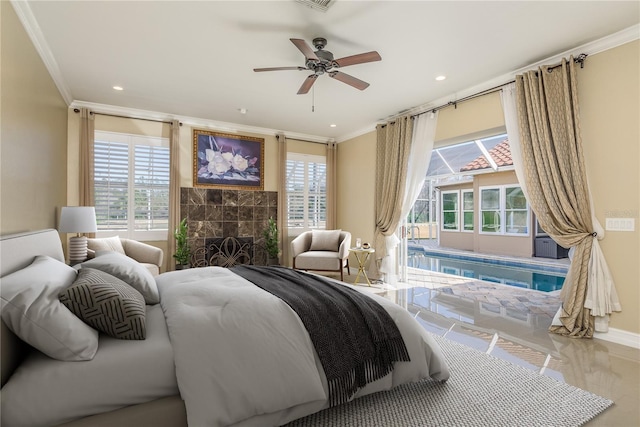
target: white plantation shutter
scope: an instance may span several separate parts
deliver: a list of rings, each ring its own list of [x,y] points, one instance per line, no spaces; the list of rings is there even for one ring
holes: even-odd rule
[[[107,132],[95,132],[94,154],[95,160],[95,203],[98,232],[115,232],[122,237],[144,240],[165,239],[168,225],[169,169],[169,148],[167,139]]]
[[[168,230],[169,178],[169,147],[162,147],[135,145],[134,195],[135,207],[135,222],[134,229],[143,231],[156,230]]]
[[[305,155],[296,153],[288,153],[286,168],[287,219],[289,229],[323,229],[326,225],[326,158],[322,156]]]
[[[95,201],[96,218],[99,230],[127,230],[128,212],[128,177],[129,173],[128,156],[128,144],[98,140],[96,135],[94,146],[94,159],[95,167],[94,171]]]

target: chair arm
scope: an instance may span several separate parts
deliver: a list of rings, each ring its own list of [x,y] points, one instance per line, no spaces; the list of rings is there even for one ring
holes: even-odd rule
[[[344,233],[344,237],[339,247],[339,257],[340,259],[344,259],[348,257],[349,255],[349,249],[351,246],[351,236],[350,232],[342,232]]]
[[[309,250],[311,243],[311,232],[303,232],[291,241],[291,252],[292,258],[296,257],[300,254]]]
[[[121,238],[126,255],[141,263],[147,263],[156,265],[161,267],[163,259],[163,250],[148,244],[134,240],[126,239],[122,239]]]

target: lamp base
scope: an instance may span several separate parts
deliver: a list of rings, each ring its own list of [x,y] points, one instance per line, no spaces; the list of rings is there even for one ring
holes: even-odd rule
[[[68,249],[69,253],[69,259],[70,265],[74,265],[82,262],[86,260],[87,256],[87,245],[88,241],[86,236],[75,236],[70,238],[69,243]]]

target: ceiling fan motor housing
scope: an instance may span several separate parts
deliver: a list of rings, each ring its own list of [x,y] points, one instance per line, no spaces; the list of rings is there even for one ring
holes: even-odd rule
[[[320,39],[314,39],[314,44],[318,50],[314,52],[318,60],[312,59],[307,60],[306,65],[309,69],[314,71],[317,74],[322,74],[334,67],[334,57],[330,51],[322,50],[326,42],[325,38],[320,40],[324,40],[324,44],[317,44],[316,41]]]

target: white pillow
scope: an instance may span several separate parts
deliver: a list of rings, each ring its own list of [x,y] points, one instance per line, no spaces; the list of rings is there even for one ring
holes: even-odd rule
[[[48,356],[61,361],[77,361],[92,360],[98,348],[98,332],[87,325],[57,300],[60,293],[73,283],[76,277],[76,270],[64,263],[47,256],[37,256],[32,264],[1,279],[1,316],[8,328],[24,341]]]
[[[156,283],[154,278],[148,269],[133,259],[117,252],[107,251],[98,251],[95,258],[82,263],[81,268],[92,268],[102,271],[118,278],[128,284],[141,293],[147,304],[157,304],[160,300]]]
[[[309,251],[332,251],[336,252],[339,250],[340,238],[341,230],[312,230],[312,237]]]
[[[125,255],[125,251],[119,236],[112,237],[106,238],[88,239],[87,243],[88,249],[95,251],[113,251]]]

